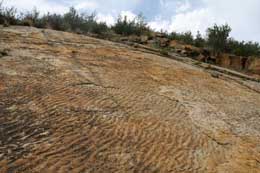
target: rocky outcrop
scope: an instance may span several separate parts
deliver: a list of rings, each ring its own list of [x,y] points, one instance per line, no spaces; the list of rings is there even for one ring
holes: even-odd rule
[[[145,35],[141,35],[143,36],[140,36],[140,40],[141,44],[147,44],[149,39],[149,37]]]
[[[239,71],[243,71],[248,73],[260,75],[260,65],[259,67],[260,58],[256,57],[247,57],[237,56],[230,54],[222,53],[217,56],[212,55],[208,50],[195,47],[190,45],[186,45],[179,42],[175,40],[172,40],[169,45],[169,47],[174,49],[176,53],[180,54],[180,55],[189,57],[197,60],[203,62],[219,65],[219,66]]]
[[[163,48],[168,47],[170,42],[170,41],[165,34],[161,33],[153,33],[149,42],[149,43],[151,46],[155,46],[155,45],[160,47]]]
[[[250,57],[249,60],[248,60],[246,65],[247,69],[248,70],[253,73],[259,74],[260,76],[260,57]]]
[[[256,74],[260,74],[260,58],[254,57],[246,57],[236,56],[228,54],[220,54],[217,58],[217,65],[219,65],[223,67],[234,69],[239,71],[244,70],[242,71],[247,71]]]
[[[246,67],[246,60],[245,63],[243,57],[227,54],[219,54],[217,57],[217,65],[219,65],[223,67],[230,68],[237,70],[244,70]]]
[[[175,40],[172,40],[171,42],[170,40],[169,47],[173,49],[178,53],[182,54],[183,56],[187,56],[193,58],[201,57],[202,54],[203,56],[203,50],[199,48],[189,45],[184,44],[179,42]]]
[[[120,173],[137,172],[143,173],[158,172],[180,172],[215,173],[219,172],[238,173],[258,173],[260,169],[260,110],[259,83],[234,78],[214,72],[209,73],[206,69],[150,53],[151,50],[132,47],[126,45],[74,34],[49,30],[44,30],[27,27],[12,27],[6,28],[0,27],[0,50],[7,50],[0,59],[0,172],[9,173],[19,172],[44,173],[68,172],[75,173],[85,172],[104,173],[116,172]],[[251,68],[258,67],[252,63]],[[185,60],[194,60],[182,57]]]

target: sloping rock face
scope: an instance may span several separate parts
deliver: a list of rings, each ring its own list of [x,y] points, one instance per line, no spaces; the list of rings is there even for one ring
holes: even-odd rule
[[[214,78],[208,73],[199,68],[122,45],[78,35],[61,32],[23,27],[12,27],[10,28],[0,28],[0,50],[5,52],[0,58],[0,172],[8,173],[19,172],[45,173],[68,172],[76,173],[85,172],[93,173],[116,172],[138,172],[142,173],[161,172],[200,172],[221,173],[225,172],[260,173],[260,94],[258,90],[253,90],[225,77]],[[259,84],[251,82],[250,85],[258,86]]]

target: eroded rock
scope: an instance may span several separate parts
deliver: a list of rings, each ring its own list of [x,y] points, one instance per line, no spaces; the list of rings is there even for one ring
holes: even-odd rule
[[[239,79],[235,80],[224,76],[220,77],[201,68],[150,53],[146,50],[75,34],[48,30],[44,31],[29,27],[11,27],[0,29],[0,49],[9,48],[12,52],[8,57],[0,59],[0,172],[54,172],[93,172],[97,173],[110,172],[210,172],[245,172],[259,172],[260,168],[259,156],[260,136],[260,99],[258,89],[259,83],[251,81],[249,86],[249,82]],[[250,67],[254,68],[257,64],[252,63]]]

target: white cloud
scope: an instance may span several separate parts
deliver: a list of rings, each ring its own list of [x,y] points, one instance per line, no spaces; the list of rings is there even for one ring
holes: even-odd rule
[[[190,12],[182,13],[180,13],[172,17],[171,24],[169,27],[170,29],[178,32],[191,31],[193,34],[194,35],[199,31],[203,33],[205,32],[208,27],[213,25],[214,23],[219,24],[224,24],[225,22],[225,20],[218,18],[211,13],[210,9],[206,8],[202,8],[204,9],[195,10]]]
[[[205,31],[207,27],[214,24],[214,22],[219,23],[221,23],[221,21],[215,22],[219,19],[216,19],[211,15],[209,10],[207,9],[198,9],[200,10],[195,10],[190,12],[186,12],[175,14],[177,15],[172,16],[170,20],[163,20],[157,19],[154,21],[149,23],[149,26],[154,29],[158,31],[162,30],[166,30],[169,32],[175,31],[176,32],[180,32],[191,31],[194,35],[199,31]]]
[[[227,0],[217,0],[219,1],[211,0],[203,0],[207,7],[210,11],[212,16],[216,16],[217,18],[222,20],[229,24],[233,30],[231,35],[240,40],[244,39],[245,40],[251,40],[260,41],[260,24],[259,20],[260,16],[260,11],[259,9],[260,5],[260,1],[258,0],[251,0],[243,1],[231,0],[225,1]]]
[[[8,1],[4,1],[4,5],[7,6],[11,7],[15,7],[20,11],[29,11],[36,7],[41,13],[45,13],[49,12],[54,13],[65,13],[68,9],[69,8],[63,5],[58,4],[60,3],[51,2],[46,0],[39,0],[35,1],[29,0],[6,0]]]
[[[178,13],[183,12],[185,12],[191,9],[191,5],[189,1],[187,0],[183,1],[178,1],[177,4],[176,12]]]
[[[198,30],[205,34],[206,29],[211,26],[215,23],[220,24],[224,24],[226,23],[230,25],[232,29],[231,36],[237,39],[242,40],[249,40],[260,41],[260,24],[259,20],[260,16],[260,9],[259,11],[260,4],[260,0],[249,0],[245,1],[229,0],[230,1],[222,0],[202,0],[205,6],[198,8],[194,8],[190,5],[189,1],[185,1],[179,4],[179,6],[176,10],[176,14],[172,14],[171,19],[167,20],[155,20],[150,22],[150,26],[156,30],[165,29],[170,32],[175,31],[180,32],[184,32],[190,30],[194,34]]]
[[[98,14],[97,15],[97,21],[100,22],[104,22],[108,25],[110,26],[114,24],[116,22],[116,18],[110,14],[105,14],[107,15],[100,13]]]
[[[126,16],[129,21],[130,21],[134,20],[137,16],[137,15],[130,11],[121,11],[120,15],[123,17],[125,17]]]
[[[119,15],[117,14],[115,12],[113,16],[113,14],[109,14],[108,12],[108,14],[98,13],[97,16],[97,21],[100,22],[104,22],[108,25],[110,26],[116,23],[117,18],[120,14],[121,17],[122,15],[123,19],[126,15],[128,21],[130,21],[136,18],[137,16],[137,15],[130,11],[121,11]]]
[[[81,2],[81,1],[77,3],[76,3],[75,7],[77,10],[88,9],[92,9],[92,10],[97,8],[98,6],[99,5],[95,2],[91,1],[85,1]]]
[[[166,31],[170,31],[170,28],[171,22],[167,20],[163,20],[162,18],[158,18],[153,21],[149,22],[148,21],[148,26],[156,31],[162,31],[160,30]]]

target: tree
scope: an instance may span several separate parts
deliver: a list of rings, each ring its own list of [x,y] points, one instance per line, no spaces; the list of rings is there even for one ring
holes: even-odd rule
[[[45,26],[43,27],[48,28],[50,28],[56,30],[64,31],[68,29],[68,25],[67,27],[64,21],[63,15],[57,14],[52,14],[48,13],[48,14],[43,16],[41,19],[43,21],[45,21]]]
[[[169,39],[172,40],[176,40],[181,42],[187,44],[193,45],[194,43],[194,39],[192,33],[189,31],[182,33],[173,32],[169,35],[168,36]]]
[[[21,13],[21,18],[20,16],[21,24],[24,25],[29,26],[42,27],[42,25],[41,21],[39,17],[40,13],[37,9],[38,8],[35,8],[31,11],[26,12],[28,13]]]
[[[78,27],[79,29],[79,26],[82,22],[80,16],[74,7],[71,7],[69,11],[70,12],[68,12],[64,14],[64,18],[65,26],[69,28],[66,28],[66,30],[75,31]]]
[[[241,41],[241,42],[236,40],[232,38],[230,38],[227,43],[228,52],[235,54],[235,55],[248,57],[249,56],[259,56],[260,54],[260,47],[259,43],[250,41],[249,42]]]
[[[182,34],[182,39],[184,43],[192,45],[194,40],[194,39],[191,32],[189,31],[185,32]]]
[[[4,7],[3,5],[3,1],[0,1],[0,24],[7,24],[14,25],[18,23],[17,15],[17,11],[16,8],[12,7]]]
[[[119,16],[116,23],[112,28],[115,32],[116,33],[118,34],[127,36],[132,35],[137,35],[139,36],[144,34],[148,34],[150,31],[149,27],[148,27],[142,14],[139,14],[135,19],[131,20],[128,19],[127,16]]]
[[[226,24],[224,25],[219,26],[215,24],[213,27],[207,29],[208,43],[208,44],[213,50],[215,54],[217,54],[224,51],[225,50],[228,38],[231,31],[231,30],[230,26]]]
[[[202,36],[200,32],[198,30],[197,33],[196,37],[194,41],[195,46],[198,47],[203,47],[205,43],[205,41]]]
[[[149,36],[150,32],[150,28],[149,28],[147,23],[145,22],[145,18],[143,14],[141,12],[135,19],[135,29],[136,27],[135,31],[137,35],[141,35],[148,34]]]

